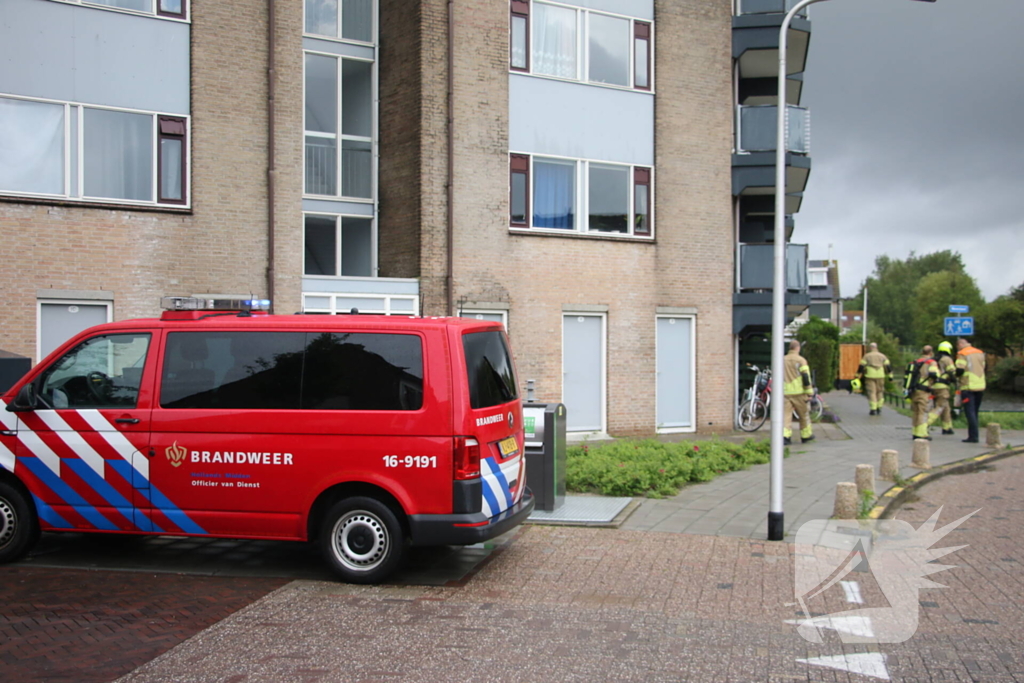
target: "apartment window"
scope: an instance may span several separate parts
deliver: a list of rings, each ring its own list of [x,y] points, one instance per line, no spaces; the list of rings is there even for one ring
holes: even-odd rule
[[[373,222],[371,218],[345,216],[308,214],[305,218],[305,275],[335,277],[373,277]]]
[[[305,190],[306,194],[365,199],[372,198],[373,154],[372,63],[307,52],[305,60]]]
[[[512,70],[529,71],[529,2],[525,0],[511,0],[510,35],[510,62]]]
[[[58,195],[64,195],[65,105],[10,99],[0,97],[0,192]]]
[[[186,204],[187,170],[187,118],[159,114],[90,107],[68,103],[43,102],[0,97],[0,192],[23,195],[36,195],[74,199],[162,204]]]
[[[826,286],[828,283],[827,271],[823,270],[808,270],[808,282],[809,286]]]
[[[158,170],[159,202],[185,204],[186,171],[185,162],[185,137],[186,125],[184,119],[172,117],[159,117],[159,163]]]
[[[312,35],[364,42],[373,42],[374,0],[305,0],[305,32]]]
[[[59,1],[88,6],[95,6],[125,10],[147,14],[180,19],[186,19],[187,0],[61,0]]]
[[[556,230],[647,237],[651,237],[651,168],[584,160],[510,154],[510,226],[514,229]]]
[[[513,154],[510,158],[510,199],[511,213],[510,221],[512,226],[528,227],[529,201],[529,156]]]
[[[639,89],[650,90],[650,75],[651,57],[650,44],[651,24],[644,22],[634,22],[634,86]]]
[[[651,90],[651,23],[624,16],[541,2],[526,3],[521,0],[510,0],[510,69],[534,74],[606,85]]]

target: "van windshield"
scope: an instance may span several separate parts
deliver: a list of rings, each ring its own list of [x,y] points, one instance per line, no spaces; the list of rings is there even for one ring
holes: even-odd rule
[[[509,402],[518,398],[517,383],[510,354],[503,335],[499,330],[465,334],[463,338],[471,405],[473,409],[485,408]]]

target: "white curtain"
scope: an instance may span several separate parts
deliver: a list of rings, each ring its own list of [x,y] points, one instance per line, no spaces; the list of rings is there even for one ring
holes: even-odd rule
[[[49,194],[64,194],[64,105],[0,98],[0,190],[11,192],[25,192]]]
[[[148,115],[86,108],[84,114],[84,194],[89,197],[153,201],[153,115]]]
[[[534,3],[532,8],[533,14],[533,72],[554,76],[573,79],[577,78],[577,45],[576,41],[577,27],[576,10],[539,3]]]

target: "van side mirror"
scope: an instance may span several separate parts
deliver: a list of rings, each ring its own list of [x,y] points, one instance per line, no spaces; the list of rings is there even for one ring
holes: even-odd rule
[[[29,383],[22,387],[17,394],[14,400],[7,406],[7,410],[11,412],[21,412],[35,410],[38,405],[38,399],[35,393],[33,384]]]

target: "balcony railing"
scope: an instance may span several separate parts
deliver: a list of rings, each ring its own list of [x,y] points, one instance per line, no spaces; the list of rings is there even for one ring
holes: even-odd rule
[[[749,105],[739,107],[740,115],[738,152],[767,152],[776,150],[777,124],[777,105]],[[789,105],[787,120],[787,151],[802,154],[809,154],[810,134],[810,113],[806,108]]]
[[[739,267],[740,277],[739,287],[741,291],[772,291],[774,283],[774,246],[771,242],[763,244],[739,244]],[[787,290],[791,291],[806,292],[808,288],[807,271],[807,244],[788,244],[786,256],[786,276]]]
[[[307,194],[338,196],[338,186],[337,143],[336,139],[307,136],[305,147],[305,190]],[[373,169],[372,146],[369,141],[343,139],[341,143],[341,196],[367,199],[372,198],[372,185]]]
[[[785,13],[789,11],[796,5],[799,0],[741,0],[739,14],[756,14]],[[798,16],[807,17],[807,7],[798,12]]]

